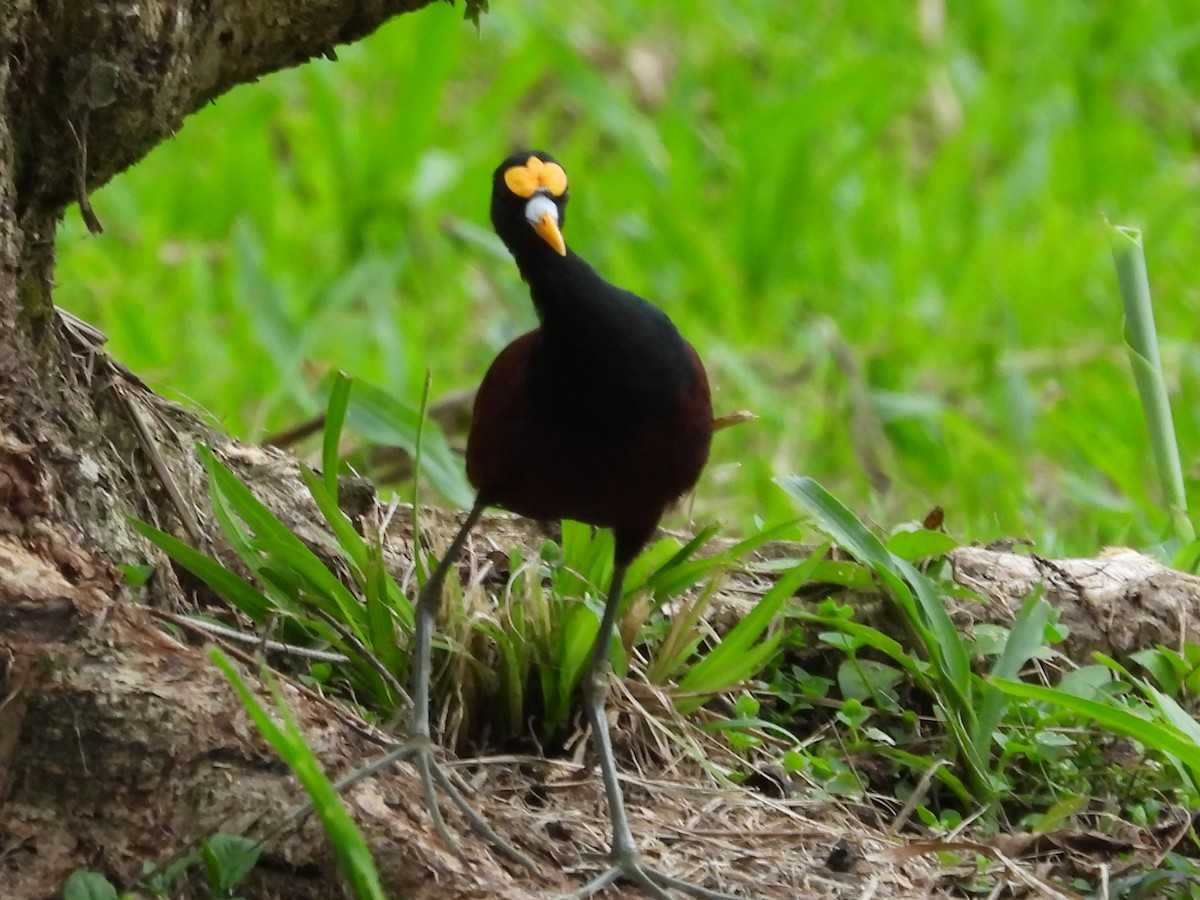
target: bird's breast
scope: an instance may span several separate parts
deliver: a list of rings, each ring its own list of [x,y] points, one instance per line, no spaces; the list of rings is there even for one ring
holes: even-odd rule
[[[538,330],[514,340],[494,361],[479,389],[468,445],[468,476],[489,502],[536,519],[570,518],[601,526],[653,529],[665,508],[694,485],[707,459],[712,431],[712,412],[706,375],[694,350],[681,339],[683,355],[667,368],[656,355],[641,367],[622,349],[610,356],[596,355],[595,347],[549,348]]]

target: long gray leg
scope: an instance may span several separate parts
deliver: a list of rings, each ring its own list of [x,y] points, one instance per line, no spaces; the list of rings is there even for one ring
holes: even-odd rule
[[[413,657],[413,722],[405,756],[411,758],[420,775],[424,799],[438,834],[447,845],[459,852],[458,844],[442,817],[436,795],[435,782],[468,819],[474,829],[507,856],[535,872],[537,868],[529,858],[500,837],[473,808],[434,759],[430,722],[430,686],[432,671],[431,655],[432,639],[446,575],[457,562],[472,529],[481,516],[487,504],[481,496],[476,498],[474,505],[446,552],[420,592],[416,606]]]
[[[588,665],[581,682],[586,712],[601,770],[613,834],[609,868],[578,890],[566,896],[565,900],[579,900],[590,896],[621,878],[635,882],[657,900],[670,900],[666,889],[673,889],[703,900],[745,900],[688,883],[652,869],[642,861],[627,816],[606,714],[609,650],[628,564],[616,563],[603,615]]]
[[[430,738],[430,695],[432,638],[441,601],[443,584],[447,573],[457,563],[471,531],[483,513],[485,505],[481,498],[477,498],[472,508],[443,557],[420,591],[415,611],[415,623],[413,671],[413,693],[414,715],[412,727],[412,734]]]

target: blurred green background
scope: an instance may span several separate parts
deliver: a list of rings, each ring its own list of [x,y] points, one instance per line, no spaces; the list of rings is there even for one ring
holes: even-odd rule
[[[73,210],[60,234],[57,302],[108,331],[114,354],[158,388],[208,412],[230,432],[254,441],[323,408],[322,376],[338,367],[417,405],[429,369],[435,396],[477,383],[494,353],[535,322],[524,285],[486,222],[491,170],[516,145],[553,151],[572,177],[566,240],[606,276],[663,306],[707,359],[718,415],[747,407],[761,418],[717,435],[712,464],[686,514],[742,532],[795,515],[774,474],[813,475],[858,512],[887,527],[944,505],[948,530],[966,540],[1033,537],[1045,553],[1093,554],[1104,543],[1155,544],[1166,532],[1139,405],[1122,344],[1122,312],[1103,219],[1144,228],[1161,340],[1186,466],[1195,462],[1199,365],[1195,336],[1200,293],[1193,278],[1200,225],[1200,2],[754,2],[715,0],[694,8],[629,0],[497,0],[478,31],[445,3],[400,18],[332,61],[318,61],[237,89],[190,118],[177,136],[92,198],[107,233],[90,238]]]

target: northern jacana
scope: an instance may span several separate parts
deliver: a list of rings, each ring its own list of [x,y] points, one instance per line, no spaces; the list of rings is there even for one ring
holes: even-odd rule
[[[605,714],[606,666],[625,573],[653,533],[664,511],[695,485],[708,458],[714,426],[707,374],[697,353],[663,312],[632,292],[611,285],[566,246],[562,233],[569,184],[564,170],[549,154],[529,150],[509,156],[494,172],[490,213],[494,228],[511,253],[529,289],[541,326],[510,343],[492,363],[477,394],[467,449],[467,474],[478,493],[473,507],[437,569],[422,590],[418,603],[414,671],[417,736],[428,745],[429,648],[443,580],[485,507],[496,506],[539,520],[571,519],[614,530],[614,569],[600,626],[581,685],[614,831],[609,868],[575,894],[584,897],[625,876],[660,898],[669,887],[704,899],[728,896],[656,872],[641,861],[626,813]],[[428,798],[435,778],[446,788],[447,780],[426,760],[422,770]]]

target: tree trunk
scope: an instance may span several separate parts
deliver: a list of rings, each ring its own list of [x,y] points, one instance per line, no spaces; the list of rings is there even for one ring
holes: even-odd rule
[[[85,329],[60,319],[52,303],[55,230],[67,203],[77,200],[94,228],[86,195],[176,131],[187,114],[239,83],[333,50],[429,0],[114,0],[6,0],[0,10],[0,896],[11,898],[60,896],[64,877],[78,866],[99,869],[119,884],[135,884],[143,862],[163,862],[214,830],[245,832],[296,804],[300,796],[203,652],[177,642],[158,627],[146,608],[183,609],[191,602],[170,567],[127,524],[132,515],[210,545],[211,520],[192,448],[197,438],[223,444],[182,411],[156,399],[93,344]],[[403,797],[376,783],[350,795],[369,825],[388,896],[448,896],[439,883],[461,883],[460,896],[525,896],[500,865],[469,846],[466,865],[428,836],[426,821]],[[334,897],[344,892],[327,844],[311,822],[270,848],[247,889],[254,897]],[[334,771],[346,771],[379,752],[376,742],[344,726],[326,706],[287,690],[313,745]],[[156,562],[154,578],[137,592],[123,584],[119,564]]]

